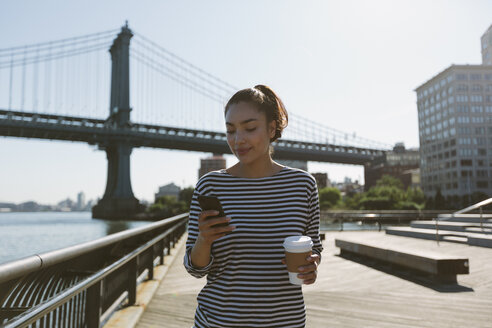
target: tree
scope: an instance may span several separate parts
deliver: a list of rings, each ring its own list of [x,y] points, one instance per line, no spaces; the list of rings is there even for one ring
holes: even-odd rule
[[[446,209],[446,203],[445,199],[442,194],[440,188],[436,191],[436,193],[434,199],[434,206],[436,210]]]
[[[319,192],[320,209],[328,209],[332,207],[338,203],[341,199],[341,195],[340,191],[336,188],[332,187],[325,187],[327,188],[322,188]]]
[[[381,187],[385,186],[392,187],[403,190],[404,188],[403,184],[400,180],[389,175],[384,174],[376,183],[376,187]]]
[[[180,191],[178,199],[181,201],[185,202],[188,205],[192,204],[191,203],[192,198],[194,190],[194,188],[192,187],[188,187],[186,188],[185,188]]]
[[[348,209],[359,209],[360,207],[360,202],[363,197],[364,193],[356,193],[352,195],[346,195],[343,200],[343,208]]]
[[[408,187],[406,192],[405,195],[405,200],[409,202],[412,202],[416,204],[422,204],[422,206],[425,202],[425,195],[422,190],[418,187]]]
[[[155,203],[149,207],[149,212],[162,216],[168,217],[180,214],[186,212],[189,204],[187,204],[183,201],[178,200],[175,196],[166,195],[161,197],[157,198]]]

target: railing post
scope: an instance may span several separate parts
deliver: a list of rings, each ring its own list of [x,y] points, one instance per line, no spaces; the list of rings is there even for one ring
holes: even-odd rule
[[[102,281],[99,281],[92,286],[88,288],[86,298],[86,302],[85,307],[86,309],[85,314],[86,324],[87,328],[99,328],[100,323],[101,311],[101,302],[102,294],[101,296],[102,286]]]
[[[480,225],[482,233],[484,232],[483,223],[483,210],[481,205],[480,208]]]
[[[159,249],[160,261],[160,265],[164,265],[164,256],[165,242],[164,237],[161,242],[159,244]]]
[[[171,239],[169,235],[166,238],[166,246],[167,250],[166,252],[167,254],[165,255],[170,255],[170,245],[171,241],[170,241]]]
[[[154,250],[154,244],[153,246],[149,248],[148,252],[150,253],[150,259],[149,259],[147,264],[148,274],[148,280],[153,280],[154,278],[154,269],[153,262],[155,253]]]
[[[137,256],[128,263],[129,268],[128,269],[128,280],[127,284],[128,288],[128,304],[133,306],[136,302],[137,286],[138,262],[138,256]]]
[[[437,216],[435,222],[436,220],[436,240],[438,247],[439,245],[439,227],[438,223],[439,219],[439,216]]]

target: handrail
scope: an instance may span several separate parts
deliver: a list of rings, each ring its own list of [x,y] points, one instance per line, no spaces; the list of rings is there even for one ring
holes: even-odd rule
[[[472,216],[476,217],[477,214],[466,214],[466,213],[474,210],[479,209],[480,213],[478,215],[480,220],[480,227],[482,232],[484,232],[483,221],[484,217],[489,217],[489,215],[483,215],[483,206],[488,206],[486,205],[492,204],[492,198],[488,199],[484,200],[475,204],[458,211],[454,212],[450,214],[440,214],[435,218],[436,224],[436,237],[437,245],[439,245],[439,238],[438,234],[439,232],[439,228],[438,223],[440,218],[443,221],[451,220],[453,218],[457,215],[468,216]]]
[[[63,262],[90,252],[143,233],[172,223],[188,216],[188,212],[176,216],[153,223],[132,229],[119,232],[91,241],[44,253],[30,256],[17,260],[0,264],[0,283],[22,276],[43,268]]]
[[[470,206],[466,208],[459,211],[452,213],[455,214],[461,214],[472,211],[473,210],[481,208],[489,204],[492,204],[492,198],[490,198],[485,200]]]
[[[113,234],[96,240],[41,254],[31,256],[0,265],[0,327],[16,327],[23,328],[31,325],[55,327],[99,327],[102,320],[106,320],[116,308],[125,302],[129,305],[135,304],[137,287],[144,277],[152,280],[156,263],[164,264],[164,256],[170,254],[171,245],[175,246],[178,239],[186,230],[188,213],[185,213],[140,227]]]
[[[59,294],[55,297],[28,310],[7,323],[3,328],[11,328],[18,327],[21,325],[24,327],[33,323],[37,320],[66,302],[84,290],[88,289],[118,269],[122,268],[126,264],[175,230],[176,226],[174,229],[168,230],[164,233],[156,237],[151,240],[107,267],[90,276],[84,280]],[[182,218],[184,214],[175,217]]]

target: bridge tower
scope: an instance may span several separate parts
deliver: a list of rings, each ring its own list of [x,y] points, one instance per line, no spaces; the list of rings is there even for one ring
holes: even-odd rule
[[[123,139],[114,137],[98,145],[100,150],[105,150],[107,155],[108,163],[108,171],[106,188],[103,198],[92,209],[92,217],[103,219],[132,219],[134,215],[143,211],[144,207],[134,195],[132,190],[130,176],[130,157],[133,145]],[[109,51],[111,55],[112,63],[111,81],[110,112],[107,122],[109,128],[113,127],[120,130],[129,128],[130,124],[130,114],[131,110],[129,100],[130,83],[129,82],[129,52],[130,40],[133,35],[126,23],[114,41]]]

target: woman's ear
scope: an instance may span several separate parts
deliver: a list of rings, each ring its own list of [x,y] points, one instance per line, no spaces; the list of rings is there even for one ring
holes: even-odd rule
[[[270,139],[274,138],[276,131],[276,122],[277,121],[273,120],[269,123],[269,133]]]

